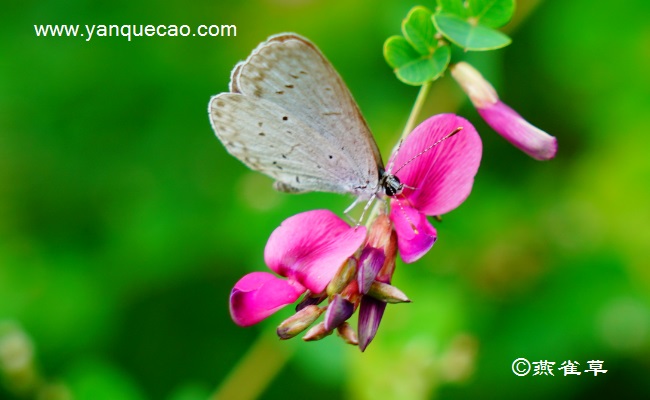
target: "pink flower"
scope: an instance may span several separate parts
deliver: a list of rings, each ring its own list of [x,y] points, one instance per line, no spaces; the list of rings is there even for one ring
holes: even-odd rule
[[[405,185],[400,194],[391,198],[391,216],[381,213],[369,227],[352,227],[328,210],[319,210],[302,213],[287,219],[271,235],[265,249],[265,262],[271,270],[285,279],[268,272],[254,272],[243,277],[233,288],[230,298],[231,316],[236,323],[243,326],[255,324],[306,293],[295,314],[281,323],[277,330],[280,339],[288,339],[307,329],[324,313],[323,321],[315,325],[303,336],[303,340],[320,340],[335,331],[348,343],[357,344],[363,352],[375,337],[387,304],[409,302],[408,297],[391,283],[398,249],[405,262],[413,262],[429,250],[436,239],[436,231],[427,219],[427,215],[438,215],[454,209],[469,195],[481,159],[481,141],[472,125],[463,118],[450,114],[434,116],[424,122],[413,131],[389,162],[397,178]],[[359,314],[357,336],[346,321],[358,310]],[[329,303],[324,306],[318,306],[325,298]]]
[[[388,165],[392,165],[395,174],[405,186],[402,194],[392,197],[390,218],[398,235],[398,250],[404,262],[411,263],[423,256],[433,245],[437,237],[435,229],[425,216],[440,215],[455,209],[469,196],[481,159],[482,143],[475,129],[467,120],[453,114],[441,114],[430,118],[420,124],[406,139],[399,150],[391,158]],[[453,136],[441,140],[459,128],[463,128]]]
[[[322,293],[343,264],[366,240],[366,227],[352,228],[329,210],[314,210],[295,215],[287,219],[271,234],[265,249],[265,261],[270,270],[287,279],[282,279],[268,272],[254,272],[246,275],[235,284],[230,296],[230,312],[234,322],[242,326],[252,325],[267,317],[286,305],[294,302],[308,290],[315,294]]]
[[[534,158],[540,160],[548,160],[555,156],[557,149],[557,142],[556,138],[530,124],[516,112],[504,103],[500,101],[495,90],[474,67],[464,62],[460,62],[451,67],[451,74],[465,91],[483,119],[496,131],[518,148]]]

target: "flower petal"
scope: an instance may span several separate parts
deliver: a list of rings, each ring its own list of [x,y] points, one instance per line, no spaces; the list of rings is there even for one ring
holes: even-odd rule
[[[235,285],[231,292],[230,299],[230,311],[233,321],[240,326],[249,326],[259,322],[286,305],[295,302],[306,289],[298,283],[281,279],[268,272],[253,272],[242,277]]]
[[[298,282],[314,293],[321,293],[336,273],[342,264],[366,241],[366,227],[353,228],[329,210],[314,210],[295,215],[285,220],[271,235],[265,249],[265,260],[270,269],[281,275]]]
[[[482,108],[476,108],[482,117],[492,128],[515,146],[530,156],[538,160],[546,160],[551,159],[556,155],[557,149],[557,139],[545,132],[532,125],[511,108],[499,100],[495,103]]]
[[[498,94],[492,85],[472,66],[466,62],[460,62],[450,67],[452,77],[460,84],[463,90],[468,96],[473,104],[476,108],[482,108],[490,104],[494,104],[498,99]]]
[[[400,207],[395,203],[399,200],[392,200],[390,217],[393,222],[398,238],[398,249],[402,259],[406,263],[411,263],[416,261],[426,254],[436,241],[437,237],[437,233],[424,214],[411,207]]]
[[[403,184],[417,188],[413,190],[405,187],[403,194],[409,201],[410,205],[427,215],[440,215],[454,209],[464,201],[470,193],[481,159],[482,143],[474,127],[467,120],[453,114],[441,114],[430,118],[419,125],[406,139],[397,153],[392,156],[388,165],[393,165],[393,170]],[[425,150],[460,127],[464,128],[460,132],[439,143],[425,152]],[[411,163],[405,164],[412,159]]]

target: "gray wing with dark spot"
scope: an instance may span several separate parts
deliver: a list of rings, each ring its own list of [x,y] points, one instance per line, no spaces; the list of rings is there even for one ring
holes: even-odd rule
[[[346,168],[345,175],[338,178],[347,180],[343,186],[356,188],[353,193],[367,197],[375,191],[378,184],[379,171],[383,166],[380,154],[366,123],[349,91],[334,68],[314,44],[296,34],[280,34],[272,37],[257,47],[247,59],[236,66],[232,73],[230,87],[231,92],[240,93],[248,98],[268,101],[276,105],[285,112],[311,129],[310,135],[317,135],[330,145],[329,150],[340,162],[332,173],[340,174],[341,169]],[[305,140],[313,140],[311,136]],[[300,144],[302,137],[298,137]],[[326,189],[312,189],[322,191]]]
[[[209,112],[212,126],[219,138],[230,153],[252,169],[259,171],[281,182],[275,186],[280,190],[293,192],[316,191],[362,194],[368,184],[365,178],[357,175],[354,162],[341,153],[338,146],[325,138],[318,132],[280,106],[267,100],[236,93],[223,93],[211,98]]]

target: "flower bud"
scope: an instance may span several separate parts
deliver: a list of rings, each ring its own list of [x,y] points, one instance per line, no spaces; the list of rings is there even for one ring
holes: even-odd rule
[[[372,297],[383,302],[392,304],[396,303],[411,302],[411,300],[400,290],[394,286],[389,284],[377,281],[374,281],[371,286],[367,294]]]
[[[539,160],[548,160],[555,156],[557,149],[557,142],[556,138],[530,124],[516,112],[504,103],[500,101],[496,92],[490,83],[486,81],[480,73],[470,65],[464,62],[460,62],[451,67],[451,74],[461,86],[488,125],[512,144],[532,157]]]
[[[308,327],[320,316],[323,311],[324,310],[315,305],[308,305],[292,316],[281,323],[276,330],[278,337],[283,340],[290,339],[306,329]]]
[[[397,234],[393,228],[393,224],[388,216],[383,214],[378,217],[370,228],[367,246],[383,249],[384,257],[383,265],[375,276],[375,280],[369,285],[368,290],[372,290],[374,283],[378,281],[386,284],[390,284],[395,267],[395,263],[398,247],[398,241]],[[373,339],[377,331],[387,303],[376,299],[367,295],[363,295],[359,303],[358,330],[358,343],[361,351],[365,351],[366,348]],[[383,293],[380,289],[379,293]]]
[[[377,248],[385,248],[390,241],[391,234],[393,230],[392,224],[388,215],[384,214],[380,214],[375,220],[370,227],[368,233],[368,245]]]
[[[296,306],[295,311],[297,312],[308,306],[312,305],[316,305],[320,304],[323,300],[327,298],[327,294],[319,295],[315,295],[310,292],[312,291],[307,290],[303,298]]]
[[[324,319],[325,327],[326,330],[330,331],[337,327],[348,319],[354,313],[354,305],[337,293],[333,297],[327,308]]]
[[[375,299],[369,296],[363,296],[359,309],[358,330],[359,349],[363,352],[373,339],[375,336],[380,322],[386,307],[386,303]]]
[[[337,327],[337,334],[347,343],[353,345],[358,345],[358,339],[356,333],[350,325],[349,323],[345,322]]]
[[[499,99],[496,91],[492,85],[481,75],[479,71],[466,62],[459,62],[451,67],[451,73],[453,77],[461,86],[463,90],[468,96],[473,104],[477,109],[484,108],[494,105]]]
[[[334,277],[330,282],[327,287],[326,293],[330,296],[342,292],[345,287],[355,278],[357,271],[357,260],[353,257],[349,257],[346,261],[340,268]]]
[[[320,323],[311,328],[305,335],[302,339],[305,341],[313,341],[320,340],[332,333],[332,331],[325,328],[325,322],[320,322]]]
[[[366,246],[361,254],[359,263],[358,282],[359,292],[363,294],[367,293],[381,268],[383,267],[386,257],[383,250],[368,246]]]

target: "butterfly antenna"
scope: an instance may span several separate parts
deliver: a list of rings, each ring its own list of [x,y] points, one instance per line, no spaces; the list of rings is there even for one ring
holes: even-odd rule
[[[394,158],[395,158],[394,156],[387,168],[386,172],[390,174],[392,169],[394,165]],[[398,143],[397,147],[394,152],[396,156],[398,154],[401,148],[402,142],[403,144],[403,139],[400,139],[400,140]]]
[[[406,166],[425,153],[442,142],[458,133],[459,132],[464,128],[462,127],[457,127],[456,129],[447,135],[437,141],[419,153],[414,156],[406,162],[399,167],[394,173],[391,173],[394,175]]]

